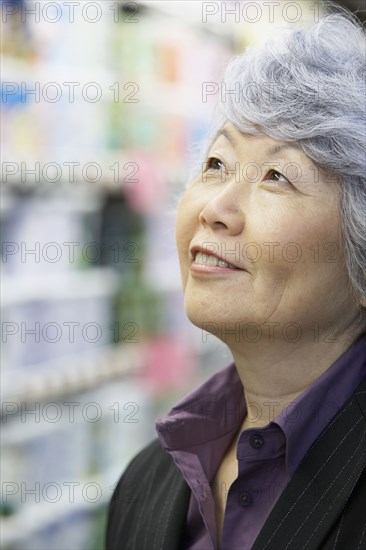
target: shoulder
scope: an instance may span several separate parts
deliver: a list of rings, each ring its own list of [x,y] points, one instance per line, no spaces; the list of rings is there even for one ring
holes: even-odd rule
[[[141,472],[141,470],[145,471],[146,469],[150,470],[156,467],[161,463],[168,464],[171,462],[171,458],[163,448],[159,439],[155,438],[138,453],[129,463],[122,477],[131,477]]]
[[[123,497],[123,502],[126,504],[136,502],[137,497],[139,492],[144,489],[144,485],[147,481],[151,485],[154,479],[162,475],[166,474],[167,470],[172,467],[173,463],[171,457],[163,448],[159,439],[157,437],[141,450],[129,463],[125,470],[122,474],[116,486],[111,502],[112,505]]]
[[[109,506],[106,535],[106,549],[111,550],[116,550],[121,548],[138,550],[151,548],[150,543],[152,539],[156,542],[155,547],[160,548],[173,548],[171,542],[178,538],[187,513],[190,492],[180,471],[169,454],[162,446],[159,439],[155,439],[134,457],[122,475],[115,489]],[[169,542],[170,546],[164,546],[159,537]],[[162,529],[157,529],[155,525],[159,525]]]

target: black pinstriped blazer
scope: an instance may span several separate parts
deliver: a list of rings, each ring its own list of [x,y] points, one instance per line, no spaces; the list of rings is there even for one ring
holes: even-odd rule
[[[253,545],[251,550],[366,550],[366,379],[364,379],[352,396],[328,425],[306,455],[281,495]],[[178,550],[189,504],[190,490],[172,459],[161,446],[159,439],[154,441],[135,457],[118,483],[110,504],[107,529],[106,550]]]

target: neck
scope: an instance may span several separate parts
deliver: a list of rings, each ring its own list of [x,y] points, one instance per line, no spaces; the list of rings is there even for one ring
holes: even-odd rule
[[[244,395],[248,412],[242,428],[265,426],[302,392],[313,383],[356,341],[363,331],[355,332],[355,328],[352,323],[347,329],[332,338],[328,329],[327,335],[320,335],[314,339],[314,334],[304,334],[297,342],[281,341],[260,340],[256,343],[251,342],[241,346],[235,345],[229,345],[244,389]]]

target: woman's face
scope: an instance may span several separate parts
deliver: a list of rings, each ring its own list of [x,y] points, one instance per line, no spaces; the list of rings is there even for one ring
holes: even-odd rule
[[[226,123],[211,146],[206,164],[199,175],[191,184],[181,200],[178,211],[176,236],[184,291],[186,313],[194,324],[220,337],[238,341],[246,334],[249,340],[257,337],[259,326],[274,337],[285,334],[289,341],[296,336],[297,330],[321,333],[325,331],[330,338],[354,316],[355,310],[347,290],[348,280],[341,245],[339,225],[337,184],[318,170],[301,150],[270,138],[244,135],[231,124]],[[217,255],[236,269],[217,264],[217,259],[199,255],[200,251]]]

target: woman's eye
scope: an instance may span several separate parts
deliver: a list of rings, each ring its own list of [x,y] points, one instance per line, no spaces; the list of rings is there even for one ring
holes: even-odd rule
[[[264,179],[267,180],[275,181],[281,183],[288,184],[286,185],[291,185],[290,181],[284,176],[279,172],[277,170],[271,169],[267,174]]]
[[[210,170],[216,171],[225,169],[225,166],[223,162],[219,159],[215,157],[209,157],[206,162],[205,169],[205,171]]]

